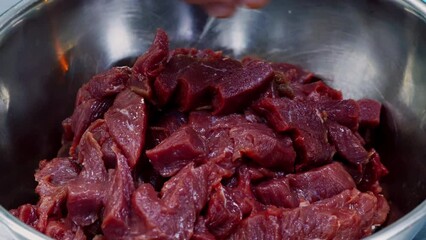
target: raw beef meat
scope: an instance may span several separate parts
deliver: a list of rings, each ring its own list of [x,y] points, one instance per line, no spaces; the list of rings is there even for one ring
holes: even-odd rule
[[[116,67],[94,76],[78,90],[74,111],[71,116],[63,121],[63,145],[56,158],[41,161],[35,175],[39,200],[34,204],[24,204],[9,212],[26,224],[55,239],[195,239],[360,239],[373,233],[374,229],[385,222],[389,211],[388,202],[381,192],[380,179],[388,173],[373,145],[371,135],[380,123],[381,104],[374,100],[366,99],[358,100],[344,99],[341,92],[331,87],[312,73],[287,63],[272,63],[265,60],[248,57],[240,61],[211,50],[184,48],[170,50],[168,35],[159,29],[152,45],[131,67]]]

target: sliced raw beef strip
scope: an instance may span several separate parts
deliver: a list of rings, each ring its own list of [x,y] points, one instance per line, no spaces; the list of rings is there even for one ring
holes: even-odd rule
[[[145,144],[145,138],[147,126],[147,109],[144,99],[130,90],[123,90],[116,98],[113,105],[111,107],[105,114],[105,121],[111,136],[127,158],[130,168],[134,167],[139,159],[142,150]]]
[[[354,135],[354,134],[350,129],[346,127],[333,122],[327,124],[331,141],[336,146],[337,152],[339,155],[348,161],[353,164],[363,164],[367,162],[369,157],[367,150],[363,146],[358,137]]]
[[[308,166],[316,166],[330,162],[335,150],[333,146],[328,141],[327,130],[323,120],[318,110],[314,104],[310,102],[300,101],[283,98],[277,99],[265,98],[253,106],[256,111],[267,118],[270,125],[278,132],[289,132],[293,133],[293,140],[300,156],[300,162],[297,169],[302,169]]]

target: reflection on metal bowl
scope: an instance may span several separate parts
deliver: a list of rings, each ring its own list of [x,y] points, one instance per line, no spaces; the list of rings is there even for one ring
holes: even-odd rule
[[[368,239],[409,239],[422,227],[426,217],[426,85],[426,6],[419,0],[393,1],[344,0],[338,1],[327,0],[321,1],[297,0],[273,1],[263,10],[239,10],[233,18],[221,20],[209,18],[201,11],[180,1],[132,0],[111,0],[107,1],[85,0],[54,0],[34,1],[29,0],[21,2],[0,18],[0,204],[5,208],[15,207],[24,202],[35,200],[33,173],[40,159],[52,158],[59,147],[61,131],[60,122],[71,113],[77,88],[96,73],[115,65],[127,64],[148,48],[157,27],[165,29],[171,37],[173,47],[213,48],[234,56],[255,55],[274,61],[285,61],[303,66],[327,79],[329,84],[343,91],[346,97],[357,98],[368,97],[384,102],[383,125],[380,129],[380,143],[377,147],[390,171],[383,183],[392,208],[387,226]],[[43,239],[42,235],[25,226],[9,215],[4,209],[0,209],[0,237],[23,239]]]

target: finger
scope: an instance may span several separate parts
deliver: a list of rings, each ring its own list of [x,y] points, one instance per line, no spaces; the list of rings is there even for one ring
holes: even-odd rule
[[[225,18],[230,16],[234,13],[236,9],[236,5],[234,4],[216,3],[213,3],[209,4],[203,5],[203,7],[210,16],[212,16],[220,18]]]
[[[242,3],[249,8],[253,8],[255,9],[263,7],[270,1],[268,0],[242,0]]]
[[[231,4],[232,4],[236,1],[234,0],[185,0],[186,2],[190,4],[203,5],[218,3]]]

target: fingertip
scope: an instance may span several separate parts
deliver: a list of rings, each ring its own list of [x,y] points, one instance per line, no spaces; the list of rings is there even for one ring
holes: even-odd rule
[[[208,15],[219,18],[225,18],[231,16],[232,16],[236,9],[236,5],[235,4],[217,3],[213,3],[209,4],[203,5],[203,7],[208,14]]]
[[[256,9],[261,8],[268,4],[269,0],[242,0],[244,5],[249,8]]]

